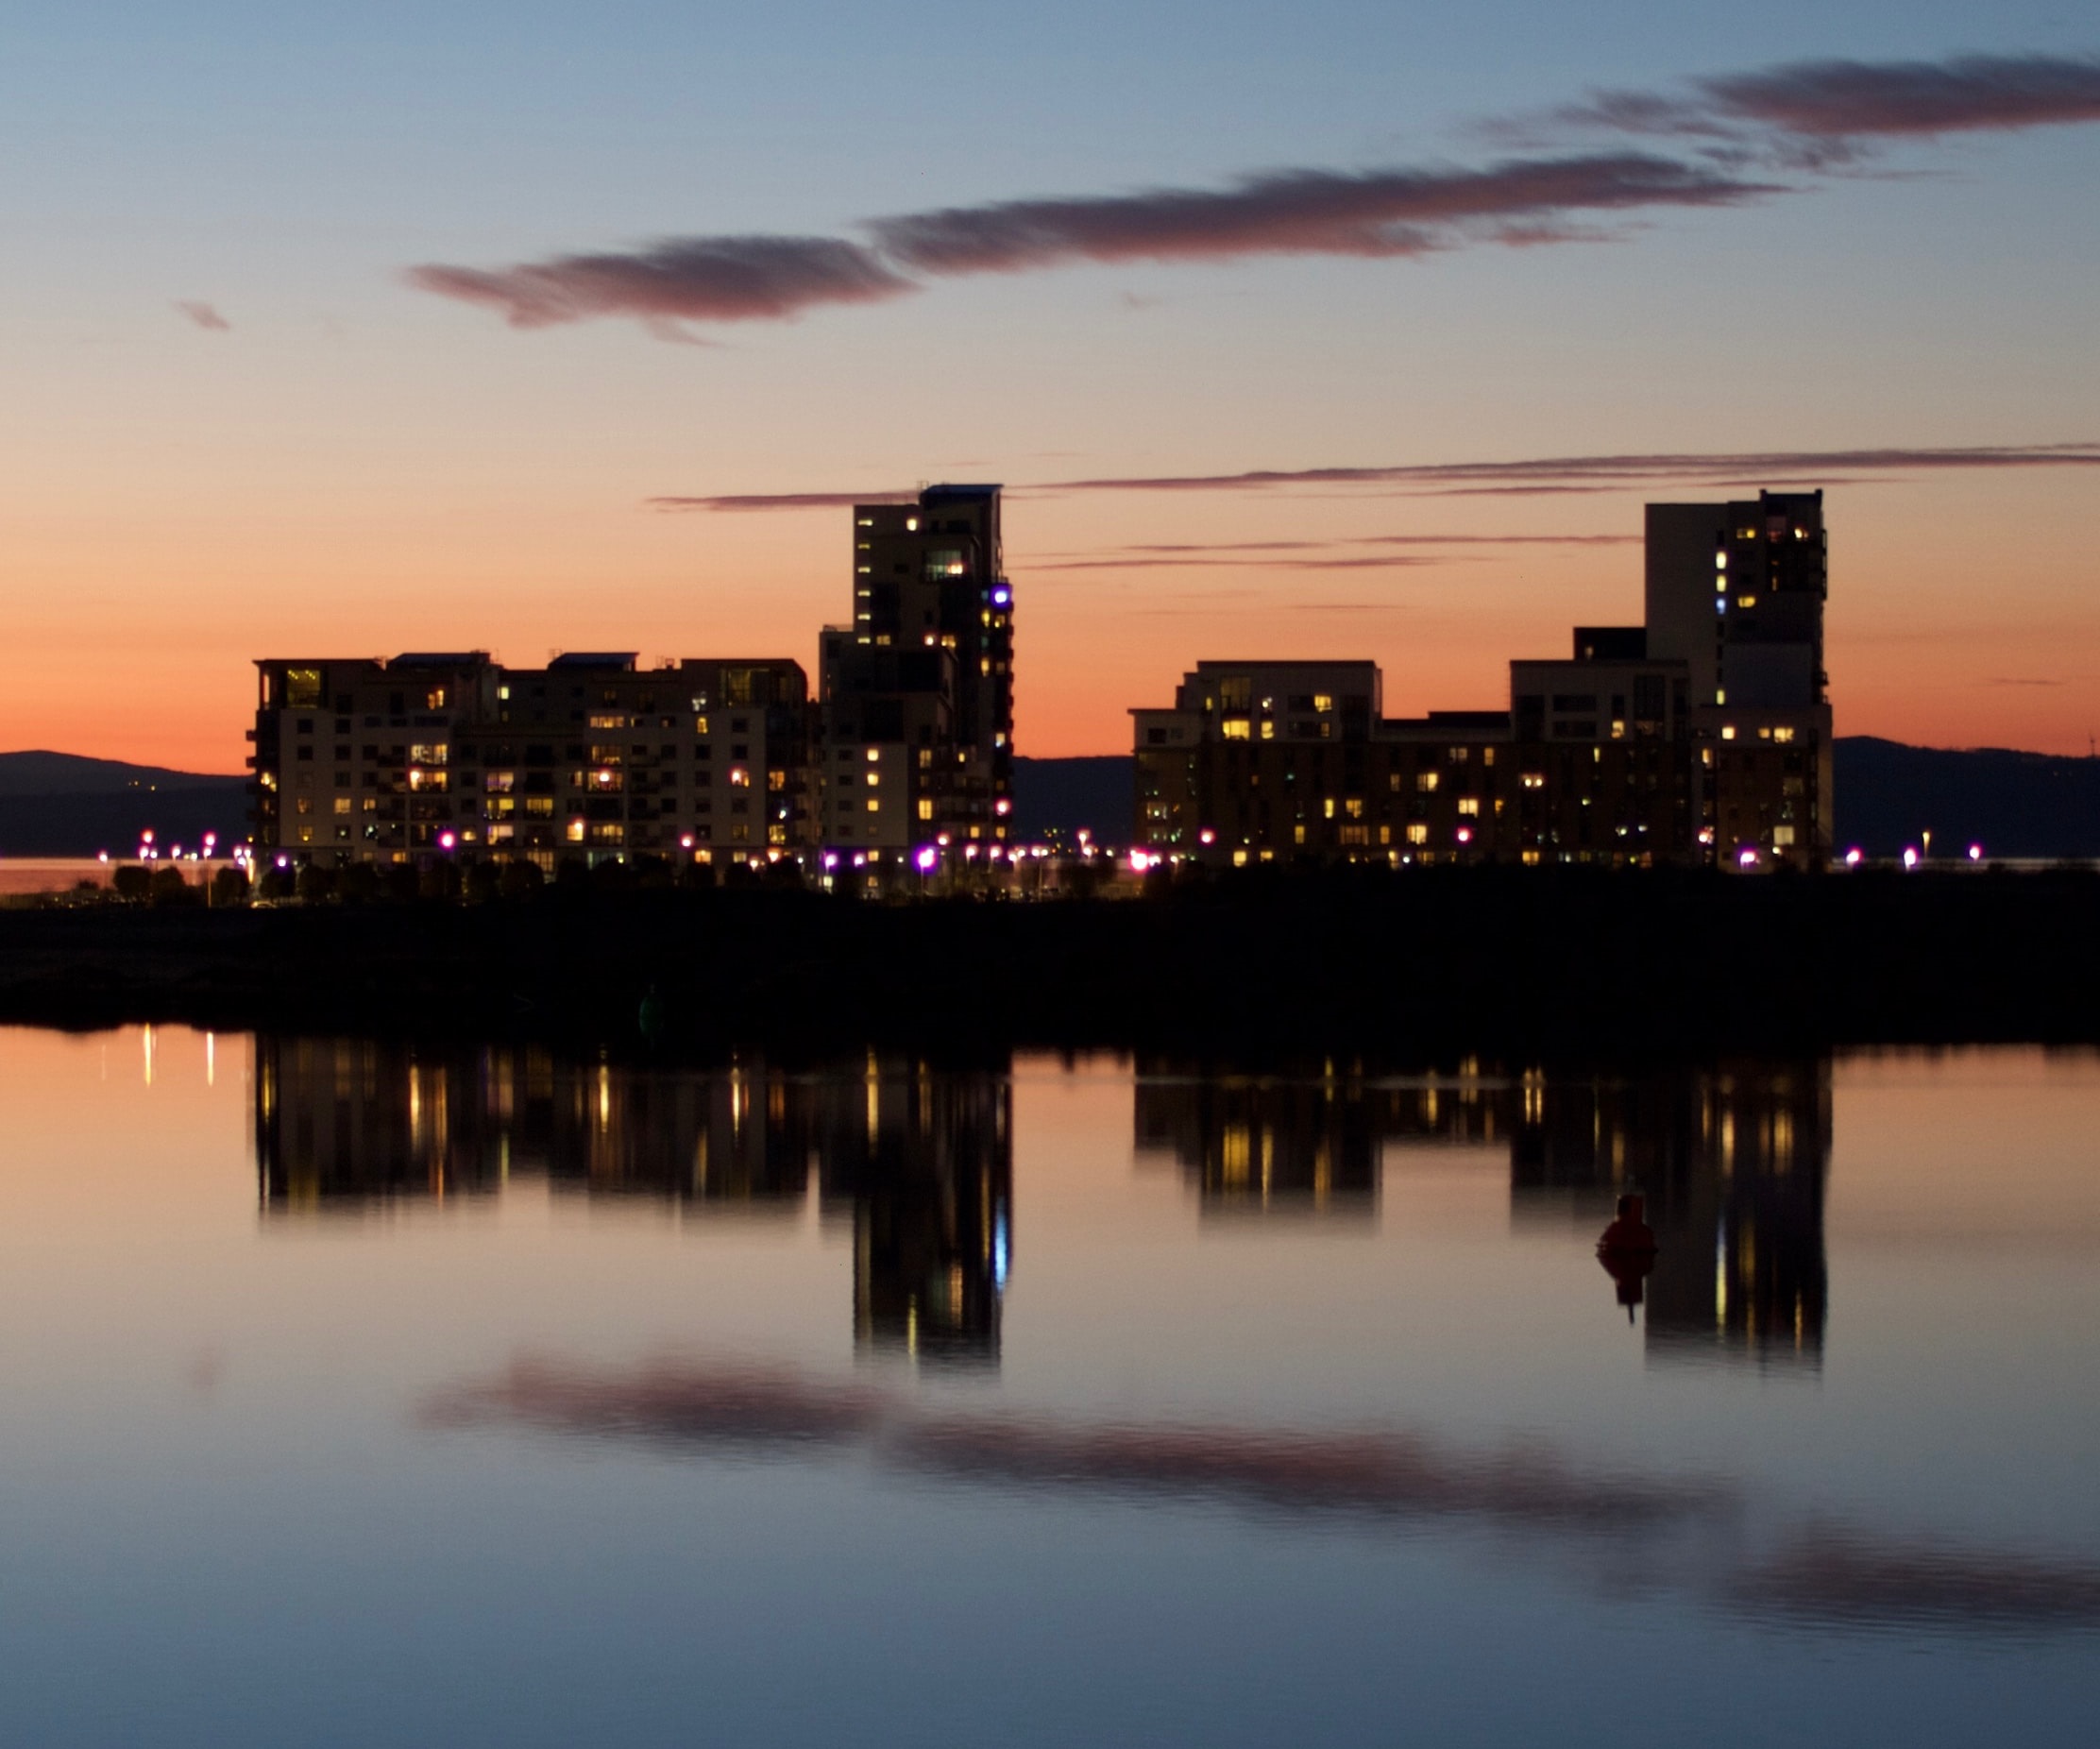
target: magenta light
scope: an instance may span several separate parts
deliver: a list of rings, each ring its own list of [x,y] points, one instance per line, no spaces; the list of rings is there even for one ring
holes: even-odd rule
[[[1213,829],[1204,827],[1199,833],[1199,842],[1207,846],[1215,843],[1216,835]]]
[[[438,841],[441,849],[449,852],[455,847],[456,840],[455,835],[449,831],[441,835]]]
[[[1857,847],[1853,847],[1846,853],[1844,860],[1847,867],[1857,867],[1863,859],[1863,852]]]
[[[1757,860],[1757,852],[1753,846],[1742,846],[1738,854],[1738,862],[1740,867],[1747,868],[1754,866]]]
[[[1968,848],[1968,858],[1973,861],[1980,861],[1983,857],[1983,848],[1980,843],[1972,843]]]
[[[936,866],[939,859],[939,853],[937,848],[930,846],[920,848],[915,858],[916,865],[922,873],[931,872]]]
[[[1906,870],[1917,868],[1920,859],[1919,853],[1915,847],[1905,847],[1903,853],[1903,862]]]
[[[1471,842],[1472,834],[1470,828],[1459,827],[1456,833],[1456,840],[1461,845]]]

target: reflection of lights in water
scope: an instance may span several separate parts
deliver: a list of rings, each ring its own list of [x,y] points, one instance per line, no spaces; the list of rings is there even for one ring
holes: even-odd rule
[[[155,1078],[155,1050],[156,1044],[155,1030],[150,1025],[142,1030],[144,1080],[145,1086],[152,1087]]]
[[[1725,1326],[1728,1305],[1727,1258],[1726,1253],[1726,1225],[1724,1220],[1717,1224],[1715,1252],[1715,1309],[1717,1329]]]
[[[1006,1215],[1002,1209],[994,1224],[992,1250],[992,1276],[995,1289],[1003,1294],[1008,1276],[1008,1239]]]
[[[215,1034],[208,1031],[205,1036],[205,1049],[207,1082],[208,1087],[215,1085]]]

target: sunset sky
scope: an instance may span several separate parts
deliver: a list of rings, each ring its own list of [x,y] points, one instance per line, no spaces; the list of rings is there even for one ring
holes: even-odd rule
[[[1079,0],[1031,9],[939,4],[379,4],[349,8],[200,4],[15,9],[1,29],[0,580],[7,606],[0,744],[234,771],[252,709],[252,657],[480,647],[523,664],[565,647],[815,658],[817,627],[850,613],[850,500],[939,479],[1006,482],[1022,754],[1124,751],[1128,705],[1161,703],[1196,658],[1375,656],[1393,714],[1502,704],[1510,656],[1563,654],[1569,623],[1638,619],[1641,502],[1827,484],[1833,555],[1828,658],[1838,733],[2086,753],[2100,709],[2100,16],[2059,0],[1589,3]]]

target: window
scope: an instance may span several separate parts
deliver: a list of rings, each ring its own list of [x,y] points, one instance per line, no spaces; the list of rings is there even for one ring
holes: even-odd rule
[[[1227,739],[1245,740],[1251,738],[1251,721],[1245,717],[1230,717],[1223,720],[1220,726],[1223,738]]]
[[[1312,696],[1312,708],[1317,713],[1327,713],[1334,710],[1334,700],[1332,695],[1325,694],[1316,694]]]
[[[616,766],[621,764],[624,756],[622,748],[616,744],[593,744],[588,751],[591,763],[601,766]]]
[[[413,765],[429,766],[443,766],[449,762],[449,745],[444,743],[412,745],[409,750],[408,762]]]
[[[1791,742],[1795,738],[1795,729],[1790,726],[1777,726],[1770,731],[1771,739],[1776,742]]]
[[[1411,824],[1406,829],[1407,840],[1410,844],[1422,845],[1428,843],[1429,828],[1427,824]]]
[[[1425,771],[1416,773],[1416,788],[1418,792],[1426,794],[1434,792],[1438,790],[1440,782],[1440,773],[1435,771]]]
[[[285,691],[284,707],[291,709],[318,709],[322,706],[323,685],[323,671],[318,668],[296,668],[285,670]]]
[[[875,797],[870,797],[866,804],[866,811],[872,813],[880,812],[880,799]]]
[[[587,725],[590,729],[603,731],[617,731],[629,727],[629,720],[625,715],[598,713],[588,716]]]
[[[426,695],[426,708],[434,711],[446,708],[448,700],[447,688],[441,687],[429,689]]]
[[[490,794],[508,794],[513,792],[516,787],[516,773],[491,771],[484,773],[484,790]]]
[[[740,766],[734,766],[729,773],[729,782],[733,788],[750,788],[750,775],[747,768]]]
[[[934,817],[934,804],[931,798],[922,798],[917,805],[917,817],[923,822],[930,822]]]
[[[348,816],[352,811],[352,798],[347,796],[342,796],[334,799],[333,813],[339,816]]]
[[[1735,726],[1731,725],[1724,725],[1721,730],[1721,739],[1726,740],[1735,740],[1736,733]]]
[[[1478,797],[1467,796],[1459,798],[1457,805],[1457,813],[1463,816],[1478,816],[1480,812],[1480,802]]]

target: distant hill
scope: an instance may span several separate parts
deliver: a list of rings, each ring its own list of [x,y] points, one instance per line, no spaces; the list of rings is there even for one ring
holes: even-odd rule
[[[1922,748],[1871,737],[1839,738],[1834,745],[1835,841],[1840,850],[1856,844],[1871,856],[1895,856],[1931,831],[1934,854],[1956,854],[1970,842],[1980,842],[1989,856],[2046,858],[2100,857],[2100,760],[2000,749],[1947,750]]]
[[[1118,845],[1128,841],[1133,822],[1134,760],[1128,756],[1100,756],[1054,759],[1016,757],[1014,777],[1016,835],[1024,840],[1040,840],[1056,831],[1070,835],[1084,827],[1101,841]]]
[[[69,857],[127,854],[136,848],[142,830],[152,829],[160,842],[194,845],[210,830],[228,845],[246,836],[246,780],[242,777],[195,773],[39,750],[0,754],[0,857]]]

